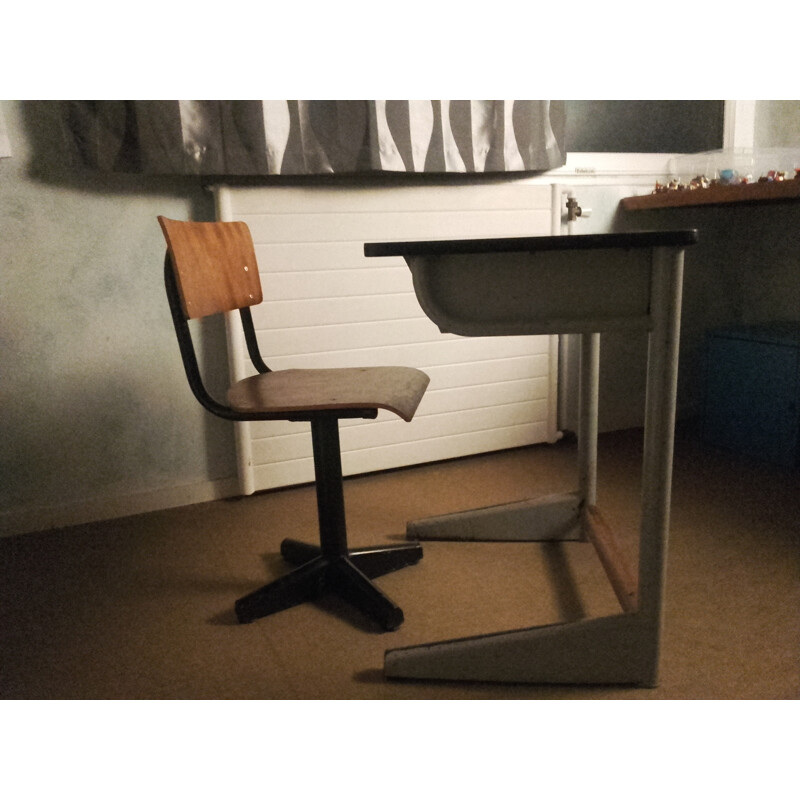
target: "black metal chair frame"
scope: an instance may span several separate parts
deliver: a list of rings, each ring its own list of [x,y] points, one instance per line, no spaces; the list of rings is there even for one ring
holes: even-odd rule
[[[282,541],[280,549],[282,557],[297,569],[235,601],[235,612],[239,623],[248,623],[265,616],[317,598],[326,593],[336,594],[355,607],[385,630],[396,630],[404,620],[402,610],[377,587],[371,579],[418,562],[423,554],[419,543],[348,549],[338,420],[342,418],[376,418],[378,409],[311,410],[300,413],[243,413],[216,401],[204,386],[188,322],[183,310],[171,258],[168,252],[165,262],[165,284],[173,321],[187,378],[194,395],[204,408],[217,416],[234,421],[283,420],[309,422],[311,426],[320,542],[319,546],[288,538]],[[246,343],[251,362],[259,373],[271,372],[260,353],[249,307],[239,308]]]

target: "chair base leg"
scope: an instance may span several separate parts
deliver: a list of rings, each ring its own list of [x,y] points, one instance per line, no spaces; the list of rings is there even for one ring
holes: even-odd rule
[[[320,538],[320,547],[288,538],[282,542],[281,552],[285,560],[298,566],[294,571],[238,600],[235,605],[236,615],[240,623],[246,623],[316,598],[325,593],[334,593],[355,607],[387,631],[398,629],[404,619],[402,610],[377,588],[370,579],[418,562],[422,556],[422,547],[417,543],[359,549],[350,549],[347,544],[340,446],[337,416],[324,414],[311,417],[311,424]]]
[[[423,556],[422,546],[416,543],[348,549],[347,557],[367,578],[374,578],[417,563]],[[281,544],[281,555],[287,562],[299,566],[320,556],[323,552],[319,546],[293,539],[285,539]]]
[[[239,599],[234,606],[239,623],[248,623],[277,612],[316,599],[326,593],[334,593],[358,609],[366,616],[376,622],[386,631],[396,630],[404,620],[402,610],[373,584],[370,579],[418,562],[422,556],[422,548],[417,544],[355,549],[342,556],[323,556],[319,547],[287,538],[281,545],[281,553],[286,560],[299,566],[290,573]]]

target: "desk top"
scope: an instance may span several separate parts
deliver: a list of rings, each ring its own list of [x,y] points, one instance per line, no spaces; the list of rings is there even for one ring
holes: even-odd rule
[[[363,248],[366,257],[465,254],[487,252],[531,252],[549,250],[620,249],[659,247],[680,247],[695,244],[698,240],[698,233],[696,229],[653,231],[555,236],[517,237],[454,240],[366,243]]]

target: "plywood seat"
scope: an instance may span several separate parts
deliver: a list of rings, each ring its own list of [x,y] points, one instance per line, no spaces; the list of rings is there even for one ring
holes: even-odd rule
[[[309,369],[290,369],[259,374],[238,382],[228,391],[227,400],[234,410],[247,414],[261,412],[287,415],[311,411],[354,409],[385,409],[393,412],[406,421],[411,420],[427,387],[428,377],[418,370],[406,367],[365,367],[361,368]]]

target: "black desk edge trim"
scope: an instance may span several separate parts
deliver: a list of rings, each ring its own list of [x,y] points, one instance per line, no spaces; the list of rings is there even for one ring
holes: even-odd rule
[[[676,247],[691,245],[697,243],[699,237],[696,229],[681,230],[553,236],[523,237],[512,237],[477,239],[365,243],[363,254],[367,257],[462,254],[489,252],[529,252],[545,250],[571,250],[615,248]]]

